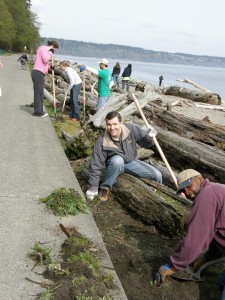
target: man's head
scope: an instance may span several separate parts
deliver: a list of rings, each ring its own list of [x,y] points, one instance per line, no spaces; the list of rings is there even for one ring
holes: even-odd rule
[[[178,174],[177,180],[178,186],[177,190],[177,194],[184,193],[186,197],[192,200],[194,200],[196,196],[196,195],[199,191],[203,178],[201,174],[195,170],[193,169],[187,169]]]
[[[122,120],[121,116],[118,112],[114,111],[111,112],[107,114],[105,119],[106,121],[106,126],[107,130],[113,139],[114,138],[119,138],[121,133],[122,124]]]
[[[100,69],[104,69],[108,67],[109,61],[106,59],[104,58],[100,61],[98,61]]]

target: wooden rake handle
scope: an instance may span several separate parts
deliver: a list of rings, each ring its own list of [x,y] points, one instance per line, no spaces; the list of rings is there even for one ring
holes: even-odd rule
[[[177,180],[166,158],[156,138],[157,137],[153,137],[153,140],[161,157],[165,164],[174,182],[176,187],[178,187],[177,182]],[[133,92],[132,95],[132,96],[137,107],[147,127],[150,129],[152,128],[148,122],[143,112],[141,107],[140,106],[138,101]]]

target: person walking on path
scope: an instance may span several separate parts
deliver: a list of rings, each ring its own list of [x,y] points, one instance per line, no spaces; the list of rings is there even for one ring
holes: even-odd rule
[[[133,175],[137,177],[142,177],[154,180],[160,183],[162,182],[162,173],[154,167],[144,162],[137,159],[137,148],[136,143],[140,146],[146,148],[150,148],[154,145],[153,138],[158,133],[154,128],[150,132],[136,125],[129,123],[123,123],[121,116],[118,112],[112,111],[106,115],[106,128],[105,130],[98,139],[94,147],[89,167],[89,174],[88,189],[86,192],[87,199],[92,200],[98,193],[98,187],[102,170],[106,165],[106,176],[104,182],[100,185],[100,189],[99,197],[101,201],[108,201],[110,190],[119,175],[125,172]]]
[[[70,67],[68,62],[64,61],[63,60],[60,64],[60,69],[62,69],[67,75],[69,79],[69,84],[68,88],[70,92],[70,102],[71,112],[69,116],[64,116],[70,118],[71,118],[71,120],[75,122],[79,120],[80,118],[79,99],[79,94],[81,89],[82,81],[80,77],[76,71],[72,68]]]
[[[102,108],[105,104],[110,96],[110,89],[112,85],[113,85],[111,72],[108,67],[109,61],[106,59],[104,58],[100,61],[98,61],[100,69],[98,70],[95,69],[87,66],[81,66],[80,68],[80,72],[87,70],[94,74],[98,76],[98,110]]]
[[[187,198],[193,201],[193,206],[187,222],[187,233],[183,240],[179,244],[176,250],[170,257],[170,262],[161,266],[158,272],[163,283],[167,276],[173,274],[177,271],[181,271],[194,262],[193,267],[195,272],[205,263],[215,259],[219,258],[225,254],[225,185],[211,182],[207,179],[204,179],[200,173],[192,169],[188,169],[181,172],[177,177],[178,185],[177,194],[184,193]],[[208,250],[202,258],[198,257],[208,248]]]
[[[119,89],[119,75],[121,71],[120,63],[118,62],[117,62],[114,67],[113,70],[112,75],[114,83],[114,85],[116,85]]]
[[[125,89],[126,86],[126,89],[129,93],[129,84],[130,78],[132,71],[132,64],[128,64],[128,65],[124,70],[122,74],[122,89]]]
[[[34,95],[34,111],[33,116],[42,117],[48,116],[46,115],[48,114],[43,112],[44,88],[44,84],[45,76],[48,72],[49,66],[49,61],[51,58],[55,50],[56,50],[60,47],[56,41],[49,41],[47,46],[43,45],[38,48],[35,59],[34,67],[31,74],[33,83]]]
[[[21,65],[21,69],[23,69],[27,70],[29,68],[27,67],[28,55],[26,54],[24,54],[18,58],[18,62],[19,61]]]

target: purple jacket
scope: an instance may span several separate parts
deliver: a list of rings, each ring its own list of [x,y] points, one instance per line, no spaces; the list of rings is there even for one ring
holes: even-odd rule
[[[202,183],[199,191],[194,201],[193,207],[187,221],[187,234],[178,246],[174,254],[170,258],[173,265],[176,270],[182,270],[192,263],[201,253],[205,251],[213,239],[221,252],[225,255],[225,185],[210,182],[206,178]]]

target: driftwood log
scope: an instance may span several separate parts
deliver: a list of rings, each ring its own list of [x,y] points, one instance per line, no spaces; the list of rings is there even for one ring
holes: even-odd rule
[[[218,94],[206,92],[204,92],[196,90],[191,90],[183,87],[177,86],[172,86],[165,89],[165,95],[169,95],[178,96],[184,98],[189,99],[196,102],[200,102],[207,103],[215,105],[221,105],[221,98]]]
[[[162,111],[157,114],[157,118],[154,119],[154,123],[158,126],[165,129],[176,133],[183,137],[204,143],[213,146],[215,146],[220,149],[225,150],[225,127],[211,123],[211,122],[189,118],[171,111]]]
[[[166,131],[158,128],[159,133],[157,137],[161,147],[171,166],[179,170],[190,168],[196,169],[204,176],[210,179],[221,183],[225,183],[225,160],[224,151],[214,148],[210,146],[197,141],[189,140],[181,136],[170,131]]]

